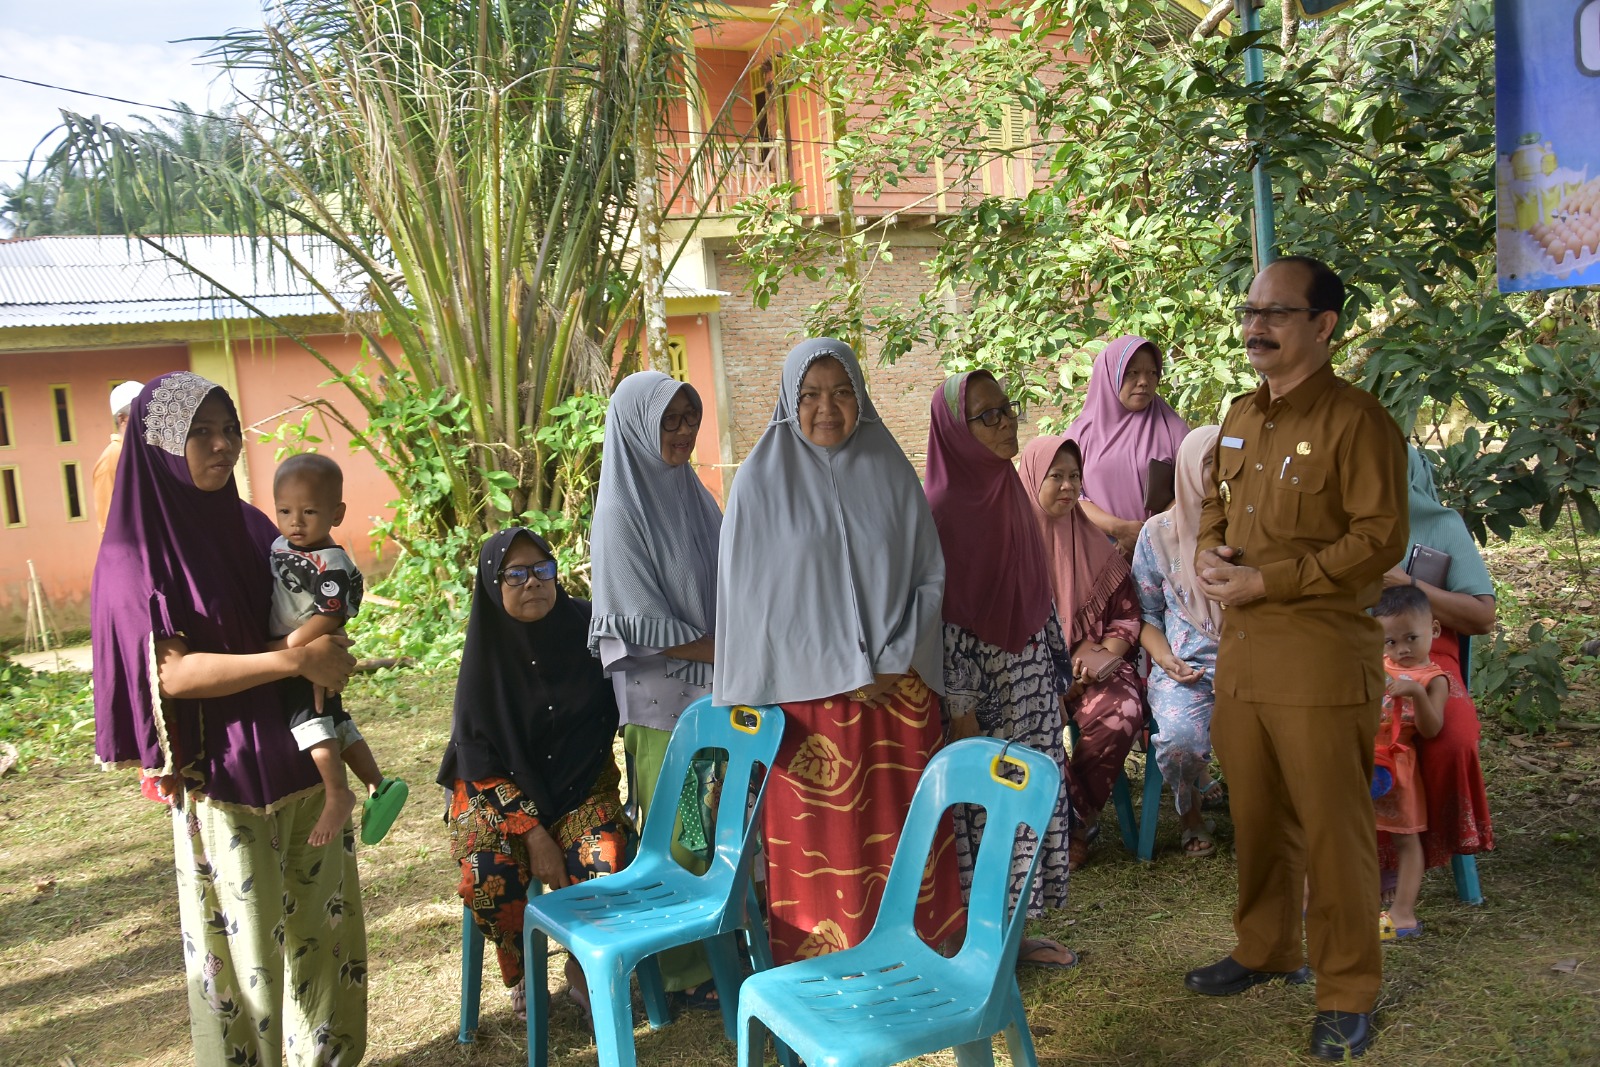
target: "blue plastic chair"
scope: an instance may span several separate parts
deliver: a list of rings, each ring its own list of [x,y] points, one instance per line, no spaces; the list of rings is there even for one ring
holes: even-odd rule
[[[593,1011],[598,1061],[605,1067],[631,1067],[636,1062],[628,978],[639,968],[655,969],[653,955],[670,948],[704,941],[729,1039],[733,1039],[742,972],[735,937],[742,930],[755,970],[772,966],[770,948],[750,880],[759,814],[769,776],[764,774],[748,806],[755,764],[771,767],[783,734],[784,716],[778,707],[717,707],[705,696],[687,707],[672,733],[653,797],[652,810],[674,811],[693,755],[705,749],[722,749],[728,754],[727,768],[717,810],[714,853],[709,870],[700,876],[683,869],[670,854],[674,819],[647,819],[637,856],[624,870],[600,879],[565,887],[528,900],[524,922],[530,1067],[545,1067],[548,1061],[547,938],[565,946],[583,968]],[[641,987],[660,985],[658,975],[648,982],[641,972]]]
[[[1145,769],[1140,812],[1136,818],[1133,806],[1131,782],[1124,767],[1120,768],[1113,784],[1111,802],[1118,819],[1118,825],[1124,848],[1146,863],[1152,859],[1159,815],[1159,804],[1163,779],[1155,758],[1155,723],[1147,718],[1149,733],[1144,756]],[[1080,732],[1076,723],[1069,719],[1068,730],[1071,742],[1074,746],[1079,742]]]
[[[994,1064],[991,1037],[1004,1029],[1014,1065],[1032,1067],[1037,1063],[1015,973],[1027,908],[1013,903],[1009,889],[1017,829],[1025,825],[1041,838],[1055,809],[1062,775],[1052,758],[1026,747],[980,736],[955,742],[935,755],[920,779],[891,868],[876,923],[860,945],[749,977],[739,996],[739,1066],[756,1067],[766,1044],[760,1024],[809,1067],[891,1064],[953,1046],[962,1067]],[[920,941],[912,922],[925,866],[942,813],[958,802],[982,805],[988,816],[972,880],[966,937],[957,956],[947,959]],[[1039,859],[1035,848],[1019,899],[1028,900]],[[1001,775],[1002,768],[1018,775],[1018,782]]]

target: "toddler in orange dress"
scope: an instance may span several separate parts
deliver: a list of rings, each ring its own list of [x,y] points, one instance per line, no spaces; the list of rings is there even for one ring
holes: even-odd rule
[[[1419,834],[1427,828],[1427,809],[1413,738],[1433,738],[1443,727],[1443,708],[1450,692],[1446,671],[1430,662],[1429,649],[1441,630],[1425,593],[1414,585],[1386,588],[1372,614],[1380,620],[1385,634],[1385,671],[1388,677],[1378,736],[1379,747],[1396,738],[1390,749],[1394,763],[1392,788],[1373,799],[1378,830],[1390,832],[1398,861],[1398,880],[1393,902],[1380,916],[1380,936],[1385,942],[1416,936],[1423,930],[1415,911],[1424,869],[1424,854]]]

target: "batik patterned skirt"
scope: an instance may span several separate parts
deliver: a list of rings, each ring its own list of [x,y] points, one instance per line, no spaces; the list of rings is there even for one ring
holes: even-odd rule
[[[544,824],[563,851],[568,875],[582,881],[622,869],[637,837],[633,826],[621,808],[619,773],[614,761],[607,761],[588,797],[573,811],[546,825],[540,818],[536,805],[508,780],[456,781],[447,816],[451,854],[462,870],[458,891],[486,939],[494,945],[505,986],[515,987],[523,978],[522,930],[529,886],[535,883],[523,835]]]

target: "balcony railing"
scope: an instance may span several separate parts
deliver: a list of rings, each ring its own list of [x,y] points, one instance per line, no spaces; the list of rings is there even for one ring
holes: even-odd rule
[[[787,147],[784,141],[732,141],[712,138],[697,144],[680,143],[662,147],[663,161],[668,169],[669,189],[675,187],[687,169],[690,176],[669,209],[673,215],[696,214],[702,210],[711,215],[728,214],[736,204],[778,183],[786,181],[788,176]]]

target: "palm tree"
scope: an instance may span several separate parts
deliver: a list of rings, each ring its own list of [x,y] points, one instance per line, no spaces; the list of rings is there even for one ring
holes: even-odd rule
[[[631,249],[635,123],[658,126],[672,92],[672,27],[690,24],[680,0],[643,4],[634,28],[641,45],[630,64],[626,20],[617,0],[490,0],[468,5],[439,0],[282,0],[265,26],[215,39],[210,55],[233,74],[260,81],[238,118],[250,165],[219,157],[208,131],[181,124],[129,132],[70,115],[60,162],[105,176],[120,211],[137,204],[151,213],[129,230],[150,241],[185,222],[174,194],[182,187],[204,192],[204,232],[238,233],[268,244],[316,284],[285,238],[305,234],[331,245],[359,278],[365,303],[354,307],[324,289],[364,337],[375,371],[345,374],[323,359],[365,410],[366,428],[322,405],[373,452],[432,534],[482,530],[496,520],[530,511],[581,509],[573,483],[593,474],[589,465],[565,455],[557,415],[572,394],[607,393],[618,369],[630,363],[634,342],[622,329],[637,312],[639,256]],[[273,323],[321,358],[311,341]]]

